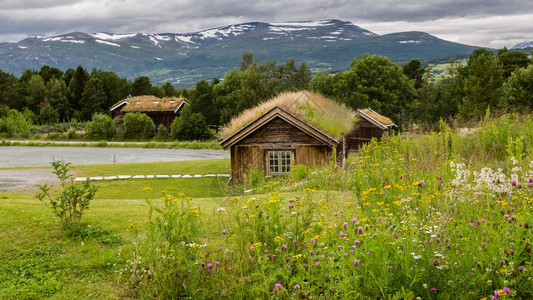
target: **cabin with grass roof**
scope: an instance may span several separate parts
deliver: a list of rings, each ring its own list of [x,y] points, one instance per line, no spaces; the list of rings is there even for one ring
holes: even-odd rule
[[[157,129],[161,124],[169,130],[172,123],[176,117],[179,117],[181,109],[183,108],[185,104],[189,104],[185,98],[163,98],[163,99],[150,95],[146,95],[144,96],[131,97],[120,101],[111,107],[111,111],[114,117],[123,117],[126,113],[135,112],[144,113],[150,117],[154,122]]]
[[[379,140],[384,134],[390,134],[393,130],[397,129],[397,125],[394,124],[392,120],[382,115],[381,115],[369,108],[356,110],[357,115],[359,118],[357,125],[350,133],[346,135],[345,140],[347,144],[347,148],[348,152],[357,152],[359,148],[372,139],[375,138]]]
[[[251,168],[263,170],[267,177],[281,176],[290,174],[292,165],[299,165],[318,166],[333,162],[339,166],[343,167],[347,149],[342,137],[354,130],[358,120],[356,112],[338,103],[319,94],[306,91],[283,93],[272,99],[242,113],[222,129],[219,135],[223,138],[221,145],[224,149],[230,149],[231,157],[232,179],[238,181],[242,180],[246,172]]]

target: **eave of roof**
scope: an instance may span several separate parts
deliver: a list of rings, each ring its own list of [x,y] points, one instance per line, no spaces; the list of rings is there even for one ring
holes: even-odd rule
[[[236,144],[274,119],[278,117],[313,137],[314,138],[323,142],[333,147],[339,144],[337,140],[326,133],[313,126],[287,111],[278,106],[274,106],[271,110],[260,116],[221,142],[220,145],[225,149]]]
[[[397,125],[393,123],[389,125],[385,125],[381,123],[369,115],[358,109],[357,112],[359,116],[370,122],[376,126],[383,130],[387,130],[393,127],[397,127]]]

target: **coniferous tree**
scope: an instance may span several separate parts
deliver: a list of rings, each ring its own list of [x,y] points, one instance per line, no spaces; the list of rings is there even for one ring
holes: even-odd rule
[[[459,115],[463,120],[474,119],[479,119],[484,116],[486,111],[490,106],[490,110],[496,110],[501,107],[500,103],[503,80],[503,71],[502,67],[494,57],[492,53],[485,49],[476,49],[470,56],[465,70],[464,89],[465,95],[462,104],[459,109]]]
[[[66,120],[70,119],[71,115],[70,110],[70,104],[68,101],[68,90],[65,82],[61,80],[54,77],[50,80],[46,86],[46,96],[50,104],[57,112],[59,116],[59,120]]]
[[[71,79],[68,83],[69,93],[70,97],[69,102],[72,106],[72,111],[81,111],[83,93],[85,89],[86,84],[89,79],[89,75],[86,70],[82,66],[78,66],[72,75]]]
[[[152,85],[149,78],[145,76],[140,76],[135,79],[132,87],[132,91],[134,96],[149,95],[151,95],[152,87]]]

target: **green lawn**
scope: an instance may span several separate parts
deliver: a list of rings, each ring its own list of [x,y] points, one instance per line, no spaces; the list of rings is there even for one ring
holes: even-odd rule
[[[224,195],[228,178],[205,178],[173,179],[136,179],[94,182],[100,189],[83,218],[83,223],[89,226],[84,229],[87,233],[85,238],[69,237],[62,231],[56,218],[47,204],[39,202],[33,195],[27,194],[0,192],[0,241],[0,299],[31,299],[47,297],[58,299],[67,299],[122,298],[127,296],[126,284],[117,273],[119,269],[128,267],[125,257],[130,258],[135,251],[134,241],[146,235],[148,215],[148,206],[145,201],[146,194],[141,190],[146,187],[152,188],[148,195],[152,199],[158,199],[164,189],[171,194],[185,193],[187,197],[192,197],[192,203],[207,213],[214,213],[218,207],[228,201]],[[229,173],[229,159],[213,160],[116,165],[71,166],[71,170],[78,176],[98,176],[128,174],[188,174]]]
[[[162,162],[146,163],[119,164],[109,165],[83,165],[71,166],[71,171],[77,176],[101,176],[124,175],[136,175],[134,174],[146,175],[153,174],[151,175],[164,174],[168,175],[177,174],[207,174],[230,173],[230,158],[226,159],[199,160],[191,161]]]

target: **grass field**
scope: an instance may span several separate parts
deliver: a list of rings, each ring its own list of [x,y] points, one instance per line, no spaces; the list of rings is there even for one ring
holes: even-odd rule
[[[511,115],[484,121],[480,127],[468,130],[453,130],[441,124],[442,132],[419,135],[391,136],[365,146],[350,162],[346,169],[335,169],[332,165],[312,170],[298,167],[299,179],[286,178],[276,182],[260,181],[249,194],[239,189],[227,189],[224,182],[213,178],[187,179],[120,180],[97,183],[101,188],[83,218],[83,225],[73,231],[63,230],[47,205],[26,194],[0,192],[0,299],[92,299],[96,298],[221,299],[465,299],[530,299],[533,292],[533,129],[533,117]],[[116,175],[127,171],[137,173],[228,173],[228,160],[212,161],[169,164],[138,164],[127,166],[76,166],[71,169],[79,176]]]
[[[39,201],[32,195],[0,192],[0,240],[0,299],[28,299],[52,296],[59,299],[122,298],[125,292],[123,285],[114,272],[125,265],[124,255],[131,256],[136,238],[132,228],[142,237],[146,235],[148,216],[148,207],[144,199],[143,188],[150,187],[155,191],[154,198],[163,190],[173,194],[183,193],[194,198],[194,203],[203,210],[213,212],[228,198],[224,196],[228,178],[192,178],[190,179],[150,179],[103,181],[95,184],[100,187],[96,198],[82,220],[89,227],[84,229],[85,237],[69,237],[61,230],[58,222],[51,210],[46,204]],[[175,162],[112,165],[94,165],[72,166],[70,171],[78,176],[101,176],[125,174],[188,174],[229,173],[229,159]]]

